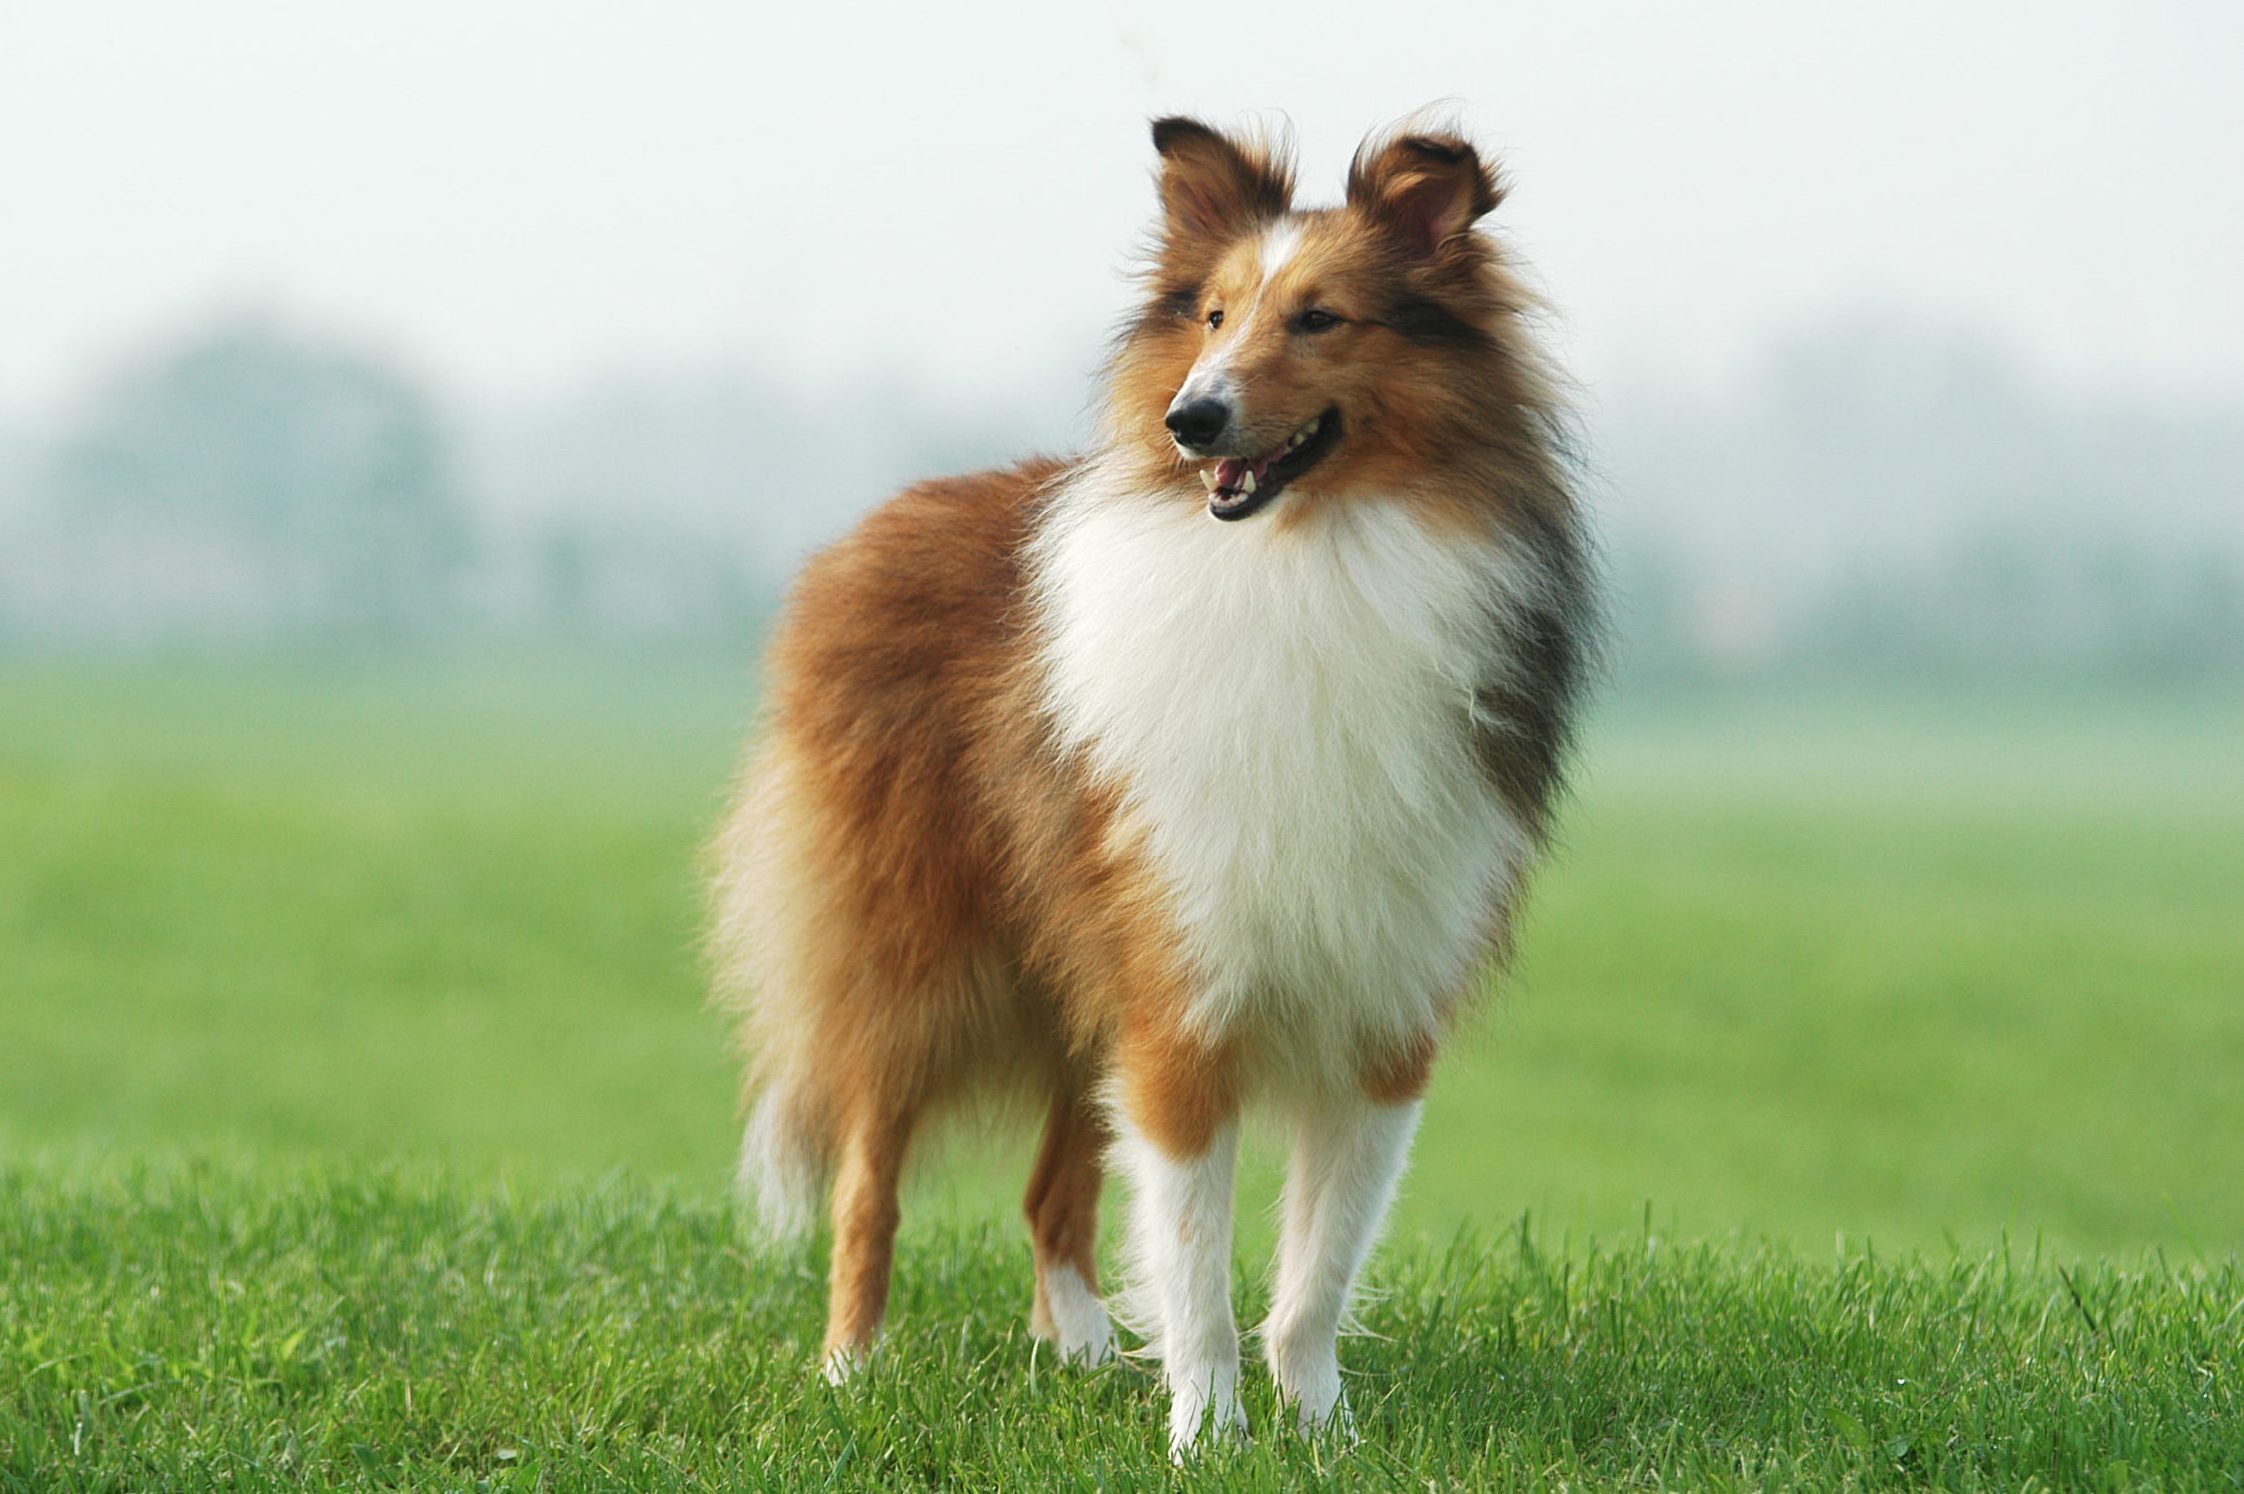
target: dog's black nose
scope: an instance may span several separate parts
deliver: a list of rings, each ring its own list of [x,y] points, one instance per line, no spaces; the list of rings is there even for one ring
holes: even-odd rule
[[[1203,398],[1171,406],[1165,417],[1165,424],[1180,443],[1187,447],[1197,449],[1205,448],[1214,442],[1228,423],[1230,415],[1229,405],[1218,399]]]

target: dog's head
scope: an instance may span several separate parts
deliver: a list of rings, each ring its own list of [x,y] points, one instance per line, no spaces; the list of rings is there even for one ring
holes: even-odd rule
[[[1218,131],[1190,118],[1164,118],[1153,125],[1162,206],[1144,306],[1123,334],[1114,364],[1111,412],[1116,438],[1174,481],[1196,478],[1216,518],[1245,519],[1291,491],[1306,501],[1422,487],[1428,474],[1486,439],[1490,363],[1506,356],[1503,326],[1524,300],[1476,224],[1500,202],[1504,191],[1490,165],[1457,134],[1408,132],[1368,139],[1353,158],[1341,207],[1296,211],[1292,165],[1282,145]]]

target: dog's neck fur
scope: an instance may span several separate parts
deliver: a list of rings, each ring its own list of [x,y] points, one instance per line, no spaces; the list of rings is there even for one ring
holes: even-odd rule
[[[1047,707],[1057,739],[1123,795],[1117,835],[1142,842],[1169,894],[1200,988],[1191,1015],[1210,1035],[1313,1034],[1320,1052],[1270,1052],[1270,1061],[1320,1079],[1364,1038],[1401,1043],[1430,1032],[1478,966],[1495,909],[1527,859],[1530,838],[1486,780],[1469,737],[1477,689],[1505,673],[1503,617],[1534,579],[1501,540],[1434,530],[1401,503],[1330,501],[1291,524],[1218,524],[1187,491],[1151,492],[1094,458],[1059,480],[1041,515],[1030,558]]]

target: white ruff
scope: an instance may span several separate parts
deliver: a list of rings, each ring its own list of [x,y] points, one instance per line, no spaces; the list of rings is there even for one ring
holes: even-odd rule
[[[1133,492],[1093,464],[1068,478],[1042,523],[1034,555],[1048,706],[1063,746],[1087,752],[1093,771],[1125,792],[1118,835],[1143,838],[1176,906],[1201,988],[1191,1016],[1210,1033],[1257,1032],[1260,1055],[1309,1079],[1339,1079],[1363,1037],[1405,1038],[1426,1032],[1480,958],[1493,907],[1523,863],[1529,840],[1487,785],[1468,739],[1474,688],[1496,676],[1493,620],[1522,593],[1521,565],[1500,546],[1429,531],[1397,503],[1330,503],[1313,524],[1278,527],[1273,513],[1226,525],[1185,494]]]

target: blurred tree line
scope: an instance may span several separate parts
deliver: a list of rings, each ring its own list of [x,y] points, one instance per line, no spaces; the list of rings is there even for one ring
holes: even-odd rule
[[[1983,338],[1887,312],[1824,323],[1773,350],[1743,388],[1716,400],[1628,395],[1601,409],[1590,446],[1601,464],[1624,669],[1639,680],[1877,675],[1931,680],[2195,678],[2244,675],[2244,407],[2109,393],[2059,395],[2044,388],[2010,351]]]
[[[443,410],[411,376],[374,354],[254,316],[207,327],[110,378],[48,443],[17,439],[0,452],[0,648],[83,650],[160,647],[354,650],[438,646],[471,639],[656,640],[739,638],[752,633],[773,604],[776,585],[745,524],[729,534],[683,522],[654,475],[638,474],[585,493],[589,465],[549,472],[552,502],[509,505],[492,501],[511,474],[491,467],[488,436]],[[566,451],[577,411],[563,411],[528,440]]]
[[[284,633],[303,639],[392,639],[439,634],[457,623],[459,583],[471,559],[471,523],[458,493],[448,444],[430,402],[401,376],[364,355],[291,339],[264,323],[221,327],[126,373],[104,389],[55,457],[44,522],[53,547],[45,576],[18,579],[43,590],[46,607],[76,610],[78,626],[133,638],[188,632],[246,638]]]
[[[0,645],[17,649],[433,647],[475,639],[746,645],[804,554],[904,481],[1067,445],[1086,386],[1061,390],[1006,428],[976,425],[901,385],[809,396],[740,370],[616,376],[558,399],[461,415],[384,358],[262,318],[210,326],[118,373],[46,440],[0,431]],[[1888,316],[1826,324],[1775,350],[1748,385],[1718,398],[1611,397],[1592,410],[1588,446],[1615,594],[1621,671],[1639,681],[1862,674],[1967,679],[2048,676],[2196,677],[2244,674],[2244,410],[2050,396],[1998,346]]]

